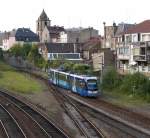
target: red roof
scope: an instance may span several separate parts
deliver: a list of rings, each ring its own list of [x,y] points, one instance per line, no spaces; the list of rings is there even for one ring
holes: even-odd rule
[[[150,33],[150,20],[146,20],[138,24],[133,27],[132,27],[125,32],[125,34],[129,34],[138,33]]]

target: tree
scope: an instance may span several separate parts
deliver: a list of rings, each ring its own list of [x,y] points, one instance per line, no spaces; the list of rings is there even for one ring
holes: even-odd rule
[[[10,53],[16,57],[17,57],[21,56],[22,58],[23,54],[22,47],[20,44],[14,44],[13,47],[10,48]]]
[[[112,68],[109,68],[105,73],[104,71],[103,77],[102,84],[101,84],[103,89],[111,89],[111,90],[120,86],[121,82],[121,77],[114,68],[110,67]]]
[[[65,61],[65,63],[63,65],[65,71],[73,71],[73,68],[74,64],[73,63],[69,61]]]
[[[28,54],[28,60],[34,63],[36,63],[40,56],[39,52],[38,51],[38,47],[36,45],[32,45],[30,52]]]
[[[54,68],[59,68],[62,63],[61,60],[51,60],[53,61],[49,61],[49,67]]]
[[[24,59],[26,59],[32,47],[33,46],[29,43],[25,43],[22,48],[23,54],[24,55],[22,55]]]
[[[3,51],[0,47],[0,60],[3,60]]]
[[[39,55],[38,46],[36,45],[32,45],[32,46],[28,54],[27,59],[31,62],[36,66],[41,68],[45,67],[46,62],[42,56],[41,55],[40,53]]]

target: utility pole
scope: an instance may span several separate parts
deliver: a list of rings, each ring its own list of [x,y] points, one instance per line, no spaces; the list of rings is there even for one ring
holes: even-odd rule
[[[104,62],[103,55],[98,56],[101,57],[101,62],[99,64],[101,65],[100,72],[100,83],[102,83],[103,79],[103,72]]]

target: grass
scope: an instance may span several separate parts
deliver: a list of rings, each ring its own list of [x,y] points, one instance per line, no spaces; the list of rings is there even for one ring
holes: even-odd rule
[[[114,91],[109,92],[111,91],[104,91],[103,94],[106,99],[113,103],[117,105],[129,107],[137,107],[146,105],[150,105],[150,103],[146,100],[139,96],[131,95],[125,93],[117,92],[117,90],[112,90]]]
[[[41,83],[37,81],[30,77],[28,74],[22,73],[17,72],[15,69],[4,63],[0,61],[0,87],[6,89],[11,90],[9,91],[14,91],[24,93],[30,93],[41,92],[44,88]]]

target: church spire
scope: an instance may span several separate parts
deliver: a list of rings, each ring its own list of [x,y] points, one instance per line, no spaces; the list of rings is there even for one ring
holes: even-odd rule
[[[45,12],[44,8],[39,18],[41,20],[49,20],[49,19],[46,13]]]

